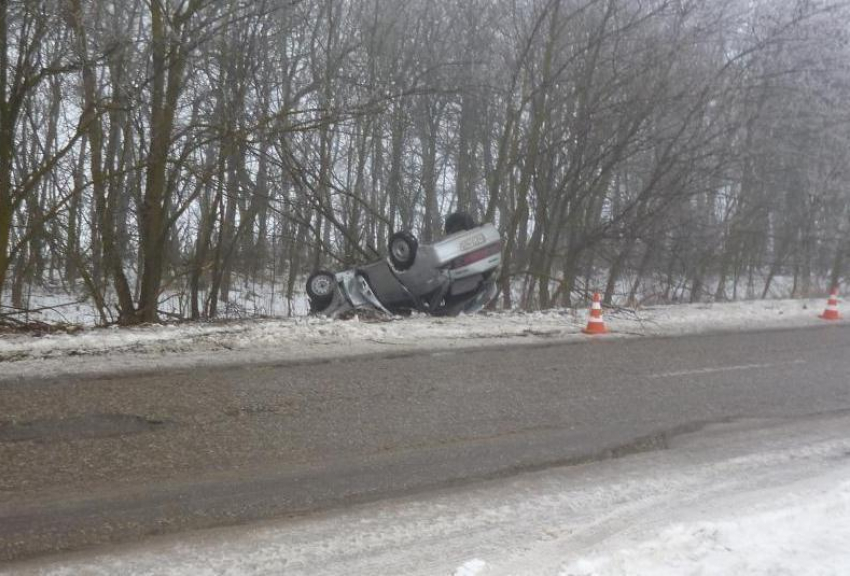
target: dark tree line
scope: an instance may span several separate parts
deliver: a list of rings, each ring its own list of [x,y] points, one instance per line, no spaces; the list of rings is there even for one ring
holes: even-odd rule
[[[850,15],[843,4],[824,0],[227,0],[0,0],[0,306],[0,314],[26,307],[23,294],[47,283],[94,302],[103,323],[156,321],[164,298],[179,292],[186,300],[179,314],[193,318],[216,317],[243,278],[277,282],[283,299],[299,292],[298,279],[318,266],[347,266],[380,256],[392,231],[409,228],[427,242],[439,234],[444,216],[458,209],[499,224],[505,242],[500,304],[531,309],[573,304],[591,289],[603,290],[606,301],[726,299],[767,294],[778,278],[792,278],[794,296],[841,281],[850,255],[850,138]]]

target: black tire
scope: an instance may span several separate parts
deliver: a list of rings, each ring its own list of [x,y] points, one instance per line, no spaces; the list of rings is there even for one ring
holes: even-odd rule
[[[446,218],[445,225],[445,232],[447,236],[461,231],[471,230],[477,226],[472,216],[466,212],[456,212],[451,214]]]
[[[309,276],[306,283],[306,291],[310,301],[312,311],[320,311],[325,308],[332,302],[336,288],[336,279],[334,274],[325,270],[319,270]]]
[[[389,257],[394,268],[401,271],[409,269],[413,264],[415,260],[418,248],[418,241],[410,232],[401,231],[393,234],[390,238],[388,244],[388,249]]]

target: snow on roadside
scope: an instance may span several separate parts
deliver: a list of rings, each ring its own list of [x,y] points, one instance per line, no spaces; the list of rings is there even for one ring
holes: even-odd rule
[[[773,503],[771,509],[715,521],[704,521],[671,525],[645,540],[629,547],[585,557],[571,562],[562,569],[560,576],[676,576],[684,574],[715,574],[763,576],[786,574],[800,576],[844,575],[850,570],[850,482],[845,482],[836,487],[812,496],[789,495]]]
[[[194,323],[101,329],[95,328],[71,334],[53,334],[42,336],[11,334],[0,335],[0,378],[59,373],[159,368],[258,361],[286,361],[429,349],[483,346],[499,343],[579,339],[587,318],[587,310],[556,309],[537,313],[509,312],[484,313],[456,318],[435,318],[423,316],[385,321],[337,320],[315,317],[218,323]],[[606,313],[605,319],[614,334],[622,336],[655,335],[675,335],[721,330],[735,330],[814,325],[822,322],[816,317],[824,303],[817,300],[758,300],[716,304],[700,304],[650,307],[634,311],[622,309]]]

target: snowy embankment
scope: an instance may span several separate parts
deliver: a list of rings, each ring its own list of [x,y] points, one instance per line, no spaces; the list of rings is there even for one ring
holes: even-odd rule
[[[85,372],[139,370],[232,364],[242,362],[290,362],[375,353],[391,353],[529,342],[575,340],[586,338],[581,332],[587,321],[587,310],[561,309],[537,313],[497,312],[451,318],[435,318],[420,316],[382,320],[332,320],[318,317],[214,323],[190,323],[123,328],[89,329],[71,334],[52,334],[40,336],[13,334],[0,335],[0,378]],[[606,312],[605,321],[614,336],[663,336],[719,331],[806,326],[822,323],[817,317],[826,302],[820,299],[806,300],[758,300],[729,303],[662,306],[633,310],[620,309]]]

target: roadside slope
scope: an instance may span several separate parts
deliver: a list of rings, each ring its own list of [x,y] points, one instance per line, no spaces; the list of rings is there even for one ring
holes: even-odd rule
[[[558,309],[539,313],[499,312],[452,318],[436,318],[421,316],[374,321],[355,319],[344,321],[308,317],[223,323],[195,323],[87,330],[75,334],[26,335],[0,334],[0,380],[88,374],[159,370],[276,362],[309,361],[375,354],[391,354],[512,344],[575,341],[586,338],[581,332],[587,321],[587,310]],[[817,316],[825,304],[821,299],[805,300],[757,300],[718,304],[700,304],[652,307],[638,310],[621,309],[606,312],[605,319],[612,331],[611,337],[662,336],[715,332],[825,325]]]

